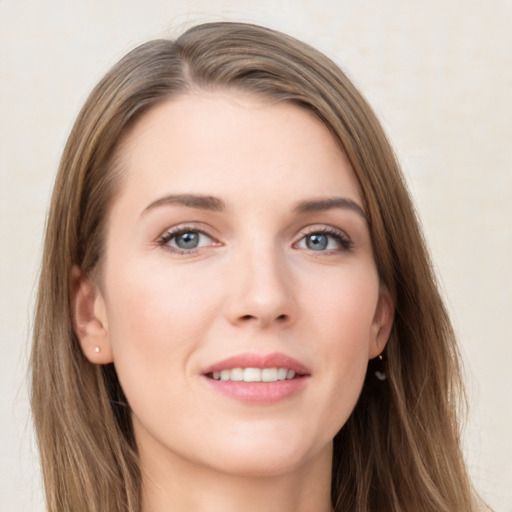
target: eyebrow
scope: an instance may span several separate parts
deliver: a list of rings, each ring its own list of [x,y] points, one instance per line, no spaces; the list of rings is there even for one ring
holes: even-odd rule
[[[350,199],[341,197],[333,197],[324,199],[302,201],[295,207],[295,211],[301,213],[323,211],[337,208],[348,209],[355,212],[367,221],[368,221],[367,217],[362,207],[360,206],[354,201]]]
[[[225,204],[223,200],[214,196],[191,194],[171,194],[162,197],[152,202],[143,210],[143,214],[158,207],[174,205],[182,206],[217,212],[225,210]],[[308,200],[299,202],[294,209],[294,212],[303,213],[323,211],[338,208],[348,209],[354,211],[364,219],[368,220],[364,210],[354,201],[350,199],[341,197],[332,197],[332,198]]]
[[[212,196],[191,194],[174,194],[170,195],[167,195],[156,200],[149,204],[143,211],[143,214],[158,207],[172,205],[176,205],[212,211],[221,211],[225,209],[225,203],[220,199]]]

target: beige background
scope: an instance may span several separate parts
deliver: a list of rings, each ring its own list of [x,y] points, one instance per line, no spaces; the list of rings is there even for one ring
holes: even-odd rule
[[[1,267],[0,317],[0,512],[43,512],[36,453],[33,445],[27,401],[26,376],[30,313],[48,199],[58,160],[72,123],[88,92],[104,72],[133,46],[149,38],[172,35],[195,22],[222,19],[254,21],[288,32],[315,45],[340,63],[373,104],[396,148],[416,201],[460,339],[467,370],[471,410],[465,436],[465,449],[470,469],[479,490],[497,512],[512,512],[512,338],[510,324],[512,313],[512,122],[512,1],[508,0],[329,0],[260,0],[255,8],[255,0],[80,0],[0,0],[0,213]]]

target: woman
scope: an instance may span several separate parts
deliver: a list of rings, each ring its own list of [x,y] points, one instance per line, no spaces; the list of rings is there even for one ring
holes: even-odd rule
[[[411,202],[392,151],[373,112],[343,73],[322,54],[288,36],[254,25],[220,23],[195,26],[175,41],[152,41],[136,49],[120,61],[95,88],[75,123],[63,156],[50,208],[39,291],[32,358],[32,401],[49,510],[120,511],[228,510],[325,511],[469,511],[478,509],[460,451],[456,407],[462,388],[453,332],[438,291]]]

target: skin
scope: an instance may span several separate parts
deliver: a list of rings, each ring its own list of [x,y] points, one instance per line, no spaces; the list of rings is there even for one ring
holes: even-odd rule
[[[221,91],[181,96],[152,109],[135,126],[122,145],[121,157],[125,174],[107,220],[106,250],[99,280],[94,281],[76,270],[75,325],[84,353],[94,364],[114,363],[132,411],[134,431],[141,458],[144,512],[171,511],[332,511],[330,500],[332,439],[347,420],[360,394],[368,361],[383,350],[391,328],[394,306],[379,282],[359,185],[348,161],[325,127],[309,113],[289,103],[276,103],[239,92]],[[206,366],[241,353],[265,354],[279,352],[299,360],[310,372],[301,391],[271,404],[248,403],[216,392],[202,374]],[[178,238],[166,233],[179,227],[203,232],[195,249],[177,251]],[[216,197],[225,206],[215,212],[187,199],[185,205],[165,197],[188,194]],[[329,200],[335,197],[350,201],[328,208],[297,210],[299,202]],[[324,250],[310,249],[314,232],[321,236],[329,229]]]

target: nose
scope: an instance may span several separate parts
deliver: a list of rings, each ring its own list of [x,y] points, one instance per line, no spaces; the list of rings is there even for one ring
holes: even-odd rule
[[[242,325],[253,324],[262,328],[266,328],[275,325],[289,325],[294,321],[296,313],[296,305],[293,290],[293,283],[286,266],[285,256],[274,249],[268,248],[267,250],[251,251],[249,250],[235,258],[230,269],[230,295],[226,303],[226,313],[229,321],[234,325]]]

